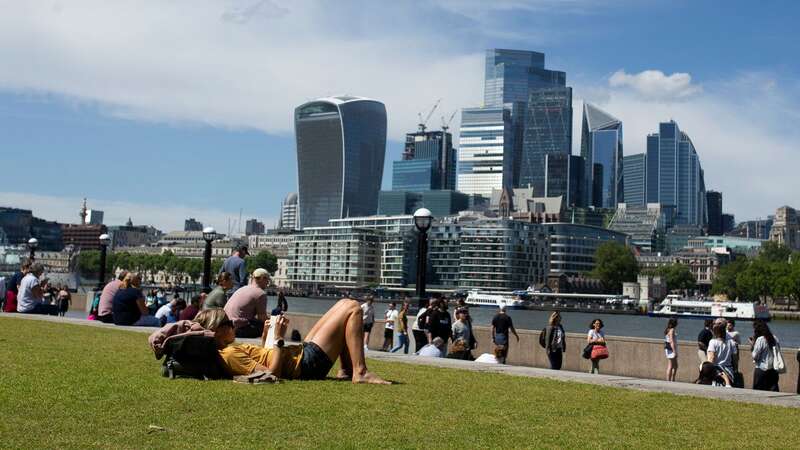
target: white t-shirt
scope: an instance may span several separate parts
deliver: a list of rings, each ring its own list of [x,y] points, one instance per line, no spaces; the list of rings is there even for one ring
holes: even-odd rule
[[[736,346],[729,340],[722,340],[714,338],[709,343],[707,353],[713,352],[715,355],[714,363],[729,370],[732,370],[732,358],[736,351]]]
[[[741,339],[739,331],[733,330],[735,331],[729,332],[726,331],[727,338],[733,340],[737,345],[741,345]]]
[[[442,351],[432,344],[426,344],[418,353],[419,356],[436,357],[444,357]]]
[[[35,287],[39,286],[39,279],[31,273],[28,273],[21,281],[19,287],[17,303],[17,311],[24,313],[32,311],[36,306],[42,302],[41,299],[35,298],[32,291]]]
[[[362,312],[362,320],[364,324],[370,324],[374,323],[374,306],[364,302],[361,306]]]
[[[422,330],[419,326],[419,318],[427,311],[427,307],[423,307],[418,310],[418,311],[414,321],[412,325],[412,330]]]
[[[475,362],[482,363],[500,364],[496,357],[492,354],[488,353],[484,353],[479,356],[479,357],[475,359]]]
[[[155,318],[160,319],[170,314],[171,310],[171,305],[172,304],[168,303],[159,308],[155,314]]]
[[[385,328],[387,329],[394,330],[395,326],[395,320],[397,319],[398,315],[399,314],[397,310],[387,310],[385,314],[385,321],[386,319]]]
[[[604,339],[604,333],[602,330],[598,331],[593,330],[595,329],[590,329],[588,333],[588,337],[593,340],[598,339]]]

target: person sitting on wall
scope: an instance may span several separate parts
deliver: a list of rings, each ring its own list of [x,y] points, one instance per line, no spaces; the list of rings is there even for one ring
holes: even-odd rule
[[[325,379],[336,360],[341,358],[341,368],[337,375],[337,379],[350,379],[353,383],[392,384],[368,371],[364,357],[362,311],[358,302],[351,299],[340,299],[312,328],[301,345],[285,345],[284,339],[290,319],[283,315],[278,316],[274,324],[266,323],[265,327],[274,326],[275,343],[271,349],[248,344],[235,344],[236,331],[232,322],[222,309],[210,310],[198,323],[205,328],[214,332],[223,362],[231,376],[248,375],[261,371],[269,373],[279,378],[290,379],[316,380]]]
[[[269,284],[269,274],[265,269],[259,268],[254,271],[249,285],[237,289],[225,305],[224,309],[228,317],[234,322],[236,337],[247,338],[256,338],[262,336],[265,322],[268,318],[267,309],[267,297],[265,290]]]

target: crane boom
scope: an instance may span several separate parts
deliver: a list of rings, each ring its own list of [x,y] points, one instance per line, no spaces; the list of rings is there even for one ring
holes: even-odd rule
[[[428,114],[427,115],[423,121],[422,118],[422,113],[418,113],[418,118],[419,116],[420,121],[418,125],[421,133],[425,131],[427,127],[426,125],[428,121],[436,110],[440,103],[442,99],[440,97],[435,103]]]

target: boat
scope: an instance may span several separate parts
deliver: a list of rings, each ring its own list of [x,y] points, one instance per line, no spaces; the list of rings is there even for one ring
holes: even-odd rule
[[[497,308],[504,306],[509,309],[523,309],[527,307],[528,301],[524,300],[518,295],[506,292],[484,292],[476,290],[469,290],[465,302],[468,306],[491,307]]]
[[[684,298],[678,295],[669,295],[647,315],[654,317],[680,317],[710,319],[719,318],[742,320],[770,320],[770,314],[767,306],[750,302],[728,302],[712,301],[688,298]]]

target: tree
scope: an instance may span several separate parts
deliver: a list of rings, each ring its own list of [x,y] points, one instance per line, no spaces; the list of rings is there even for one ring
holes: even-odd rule
[[[747,267],[748,262],[745,256],[738,256],[726,265],[721,266],[713,281],[711,289],[711,294],[720,294],[725,295],[731,300],[735,300],[741,296],[740,290],[737,283],[737,278]]]
[[[772,263],[783,263],[787,262],[792,254],[792,251],[787,247],[772,241],[768,241],[763,243],[759,254],[759,258]]]
[[[639,267],[634,255],[630,249],[624,245],[614,242],[608,242],[600,245],[595,252],[594,258],[595,264],[595,268],[591,273],[593,277],[601,280],[606,289],[615,292],[621,292],[623,282],[634,282],[639,272]]]
[[[251,256],[246,259],[246,270],[251,273],[258,268],[264,268],[270,273],[274,273],[277,269],[277,257],[269,251],[261,251],[255,255]]]
[[[658,269],[657,273],[664,277],[668,290],[685,290],[694,289],[696,286],[696,280],[689,267],[683,264],[672,264]]]

